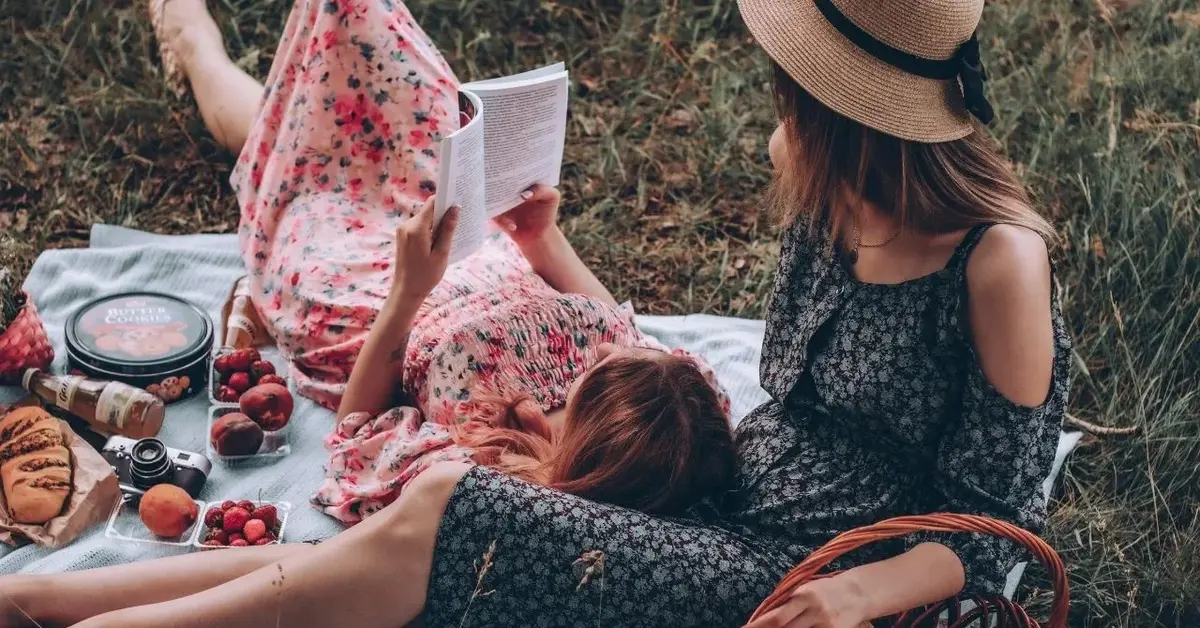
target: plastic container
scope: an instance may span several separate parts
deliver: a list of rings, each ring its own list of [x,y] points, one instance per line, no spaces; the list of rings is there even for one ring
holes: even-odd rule
[[[221,347],[210,356],[208,364],[208,393],[211,404],[219,406],[238,407],[238,402],[221,401],[217,396],[217,392],[221,384],[221,375],[215,371],[215,362],[218,357],[234,352],[236,349],[229,347]],[[259,351],[262,359],[271,363],[275,368],[276,374],[285,381],[285,385],[290,389],[290,381],[284,374],[286,370],[284,360],[272,351]]]
[[[184,399],[206,387],[209,375],[208,356],[212,347],[214,330],[212,322],[203,310],[177,297],[154,292],[132,292],[106,296],[87,303],[70,316],[65,327],[66,346],[70,369],[98,379],[119,381],[148,391],[168,403]]]
[[[137,505],[140,495],[123,494],[110,515],[105,532],[106,537],[127,542],[152,544],[170,546],[188,547],[194,544],[196,537],[204,526],[202,518],[206,508],[205,502],[196,500],[199,515],[196,522],[179,537],[169,538],[158,537],[148,530],[139,517]]]
[[[289,502],[283,501],[274,502],[270,501],[250,500],[257,506],[272,505],[276,507],[279,524],[279,532],[276,540],[267,545],[275,545],[284,542],[287,522],[293,506]],[[209,528],[202,521],[207,510],[201,512],[201,519],[198,532],[193,540],[193,546],[205,550],[226,549],[230,546],[209,546],[203,544]],[[209,502],[209,508],[218,507],[224,500]]]
[[[225,456],[218,453],[211,442],[211,434],[213,425],[220,417],[231,413],[240,412],[240,407],[228,405],[215,405],[210,407],[206,435],[207,457],[211,460],[218,460],[227,464],[261,462],[272,462],[289,454],[291,450],[289,439],[290,423],[280,430],[265,432],[263,442],[258,451],[254,454],[235,456]]]

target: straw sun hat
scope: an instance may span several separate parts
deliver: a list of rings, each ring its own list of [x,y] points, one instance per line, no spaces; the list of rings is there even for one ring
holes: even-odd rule
[[[758,43],[794,80],[820,102],[843,115],[869,127],[908,140],[930,143],[960,139],[973,131],[972,115],[987,125],[994,113],[983,94],[984,73],[975,34],[985,0],[738,0],[742,16]]]

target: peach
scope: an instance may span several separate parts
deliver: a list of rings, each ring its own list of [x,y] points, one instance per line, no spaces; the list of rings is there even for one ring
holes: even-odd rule
[[[178,537],[188,530],[199,518],[199,510],[197,504],[183,488],[170,484],[159,484],[150,488],[141,498],[139,508],[139,517],[147,528],[155,535],[166,538]]]
[[[232,456],[251,455],[257,453],[264,439],[264,433],[262,427],[244,414],[235,412],[224,415],[214,422],[210,435],[212,446],[217,453],[224,456]]]
[[[287,425],[293,410],[294,403],[291,395],[287,388],[278,384],[269,383],[256,386],[245,392],[240,399],[240,406],[242,411],[265,430],[274,431],[281,429]]]

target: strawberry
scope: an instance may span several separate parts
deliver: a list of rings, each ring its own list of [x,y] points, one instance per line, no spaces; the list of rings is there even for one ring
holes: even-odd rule
[[[243,537],[238,539],[230,542],[229,547],[246,547],[250,545]]]
[[[245,499],[238,502],[238,507],[245,509],[249,513],[253,512],[257,506],[252,501]]]
[[[212,547],[225,547],[226,545],[217,540],[213,539],[210,539],[203,541],[202,545]]]
[[[278,516],[276,506],[268,504],[254,509],[251,514],[251,519],[258,519],[262,521],[268,529],[274,529],[278,523]]]
[[[253,380],[256,382],[260,382],[262,377],[268,375],[274,375],[276,372],[274,365],[268,361],[258,360],[250,365],[249,371]]]
[[[217,528],[210,530],[206,536],[206,540],[216,540],[222,545],[228,544],[230,537],[223,529]]]
[[[236,372],[230,376],[228,387],[239,393],[243,393],[251,387],[250,375],[245,372]]]
[[[267,536],[264,536],[256,541],[253,545],[259,546],[263,546],[268,545],[274,542],[274,539]]]
[[[251,519],[244,525],[243,533],[247,541],[253,543],[264,537],[267,532],[267,528],[263,521],[258,519]]]
[[[225,500],[220,507],[223,511],[227,511],[232,508],[236,506],[236,502],[229,500]]]
[[[237,403],[240,398],[239,392],[233,388],[227,385],[223,385],[219,387],[215,396],[218,401],[230,403]]]
[[[286,388],[288,382],[282,377],[276,374],[266,374],[256,381],[256,385],[267,384],[277,384]]]
[[[258,350],[253,348],[248,348],[240,350],[245,353],[248,359],[248,363],[256,362],[262,360],[262,356]]]
[[[240,533],[234,533],[229,535],[228,536],[228,542],[232,543],[233,541],[240,540],[244,540],[244,536]]]
[[[213,365],[215,370],[220,374],[225,375],[233,371],[230,362],[230,355],[226,354],[215,357]]]
[[[260,359],[256,350],[252,356],[249,349],[241,349],[228,354],[228,366],[232,372],[248,372],[251,363]]]
[[[236,506],[226,511],[223,518],[223,529],[228,533],[240,533],[243,529],[246,522],[250,519],[249,512],[243,508]]]
[[[205,525],[209,528],[218,528],[222,527],[224,511],[220,508],[214,507],[207,511],[204,518]]]

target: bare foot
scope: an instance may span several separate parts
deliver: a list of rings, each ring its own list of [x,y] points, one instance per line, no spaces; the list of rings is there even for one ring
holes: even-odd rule
[[[165,71],[168,81],[173,83],[172,87],[178,89],[182,87],[182,81],[195,65],[209,60],[228,61],[220,30],[207,8],[205,0],[149,0],[151,9],[151,19],[155,24]]]

